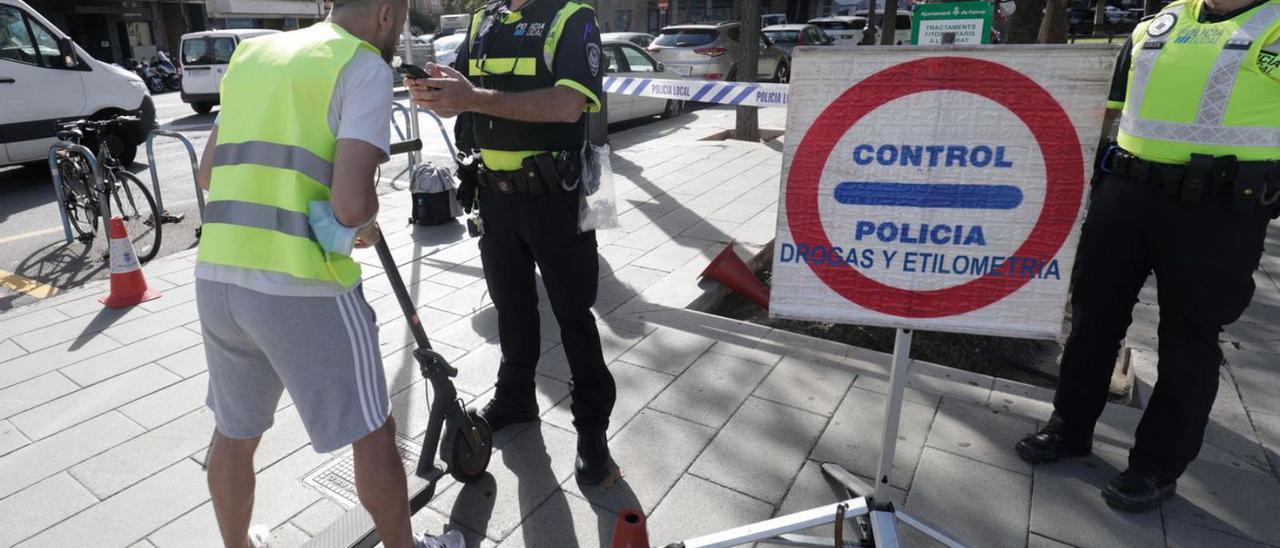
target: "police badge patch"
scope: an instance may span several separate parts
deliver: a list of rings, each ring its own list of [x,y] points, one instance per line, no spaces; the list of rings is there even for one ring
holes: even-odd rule
[[[1146,31],[1148,36],[1153,38],[1162,36],[1166,34],[1176,25],[1177,19],[1177,14],[1165,12],[1159,15],[1151,21]]]
[[[586,44],[586,57],[591,77],[596,77],[600,76],[601,50],[599,45],[593,42],[591,42]]]

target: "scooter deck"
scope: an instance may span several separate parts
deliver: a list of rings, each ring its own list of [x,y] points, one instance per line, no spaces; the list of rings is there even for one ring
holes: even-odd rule
[[[357,506],[349,510],[304,545],[308,548],[371,548],[380,543],[372,518],[362,506]],[[445,476],[445,472],[436,467],[430,479],[423,479],[413,475],[408,476],[408,490],[410,494],[410,514],[413,515],[427,505],[434,495],[440,479]]]

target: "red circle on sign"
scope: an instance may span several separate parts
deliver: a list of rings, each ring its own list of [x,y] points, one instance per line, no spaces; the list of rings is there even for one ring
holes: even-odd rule
[[[870,76],[844,92],[823,111],[805,135],[794,154],[788,178],[786,197],[788,225],[796,244],[833,248],[821,223],[818,198],[822,174],[838,141],[863,117],[892,100],[912,94],[931,91],[958,91],[972,93],[996,102],[1015,114],[1031,131],[1045,160],[1046,194],[1040,214],[1027,239],[1010,256],[1048,261],[1056,255],[1076,220],[1083,195],[1084,177],[1081,145],[1069,117],[1045,89],[1025,75],[997,63],[977,59],[954,57],[934,57],[895,65]],[[942,289],[914,291],[887,285],[868,277],[846,263],[815,262],[805,261],[823,282],[843,297],[868,309],[895,316],[913,318],[936,318],[962,314],[985,307],[1016,291],[1030,281],[1030,276],[1010,276],[993,271],[960,285]]]

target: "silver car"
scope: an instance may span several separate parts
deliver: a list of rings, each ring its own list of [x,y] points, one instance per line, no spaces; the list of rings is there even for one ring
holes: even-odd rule
[[[619,40],[626,41],[642,48],[646,48],[654,41],[654,36],[646,33],[634,32],[614,32],[601,34],[601,42]]]
[[[723,22],[717,23],[675,25],[663,29],[647,50],[656,59],[664,64],[669,70],[686,77],[713,80],[736,80],[739,51],[740,22]],[[757,80],[766,81],[789,82],[790,69],[787,54],[761,34]]]

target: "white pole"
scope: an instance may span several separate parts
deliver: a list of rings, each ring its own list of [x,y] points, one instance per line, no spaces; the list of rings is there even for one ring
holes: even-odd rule
[[[882,433],[881,455],[876,474],[875,483],[874,503],[877,508],[889,501],[889,477],[893,468],[900,419],[911,360],[910,351],[912,340],[912,331],[908,329],[897,329],[896,334],[889,381],[889,393],[886,400],[885,413],[885,423]]]
[[[410,27],[410,21],[406,18],[403,35],[405,47],[405,53],[402,61],[407,64],[414,64],[413,53],[413,37]],[[410,140],[420,138],[418,119],[418,111],[416,106],[411,99],[409,102],[410,121],[409,122]],[[414,174],[418,165],[419,153],[409,153],[410,183],[412,184]],[[394,86],[396,82],[392,82]]]

